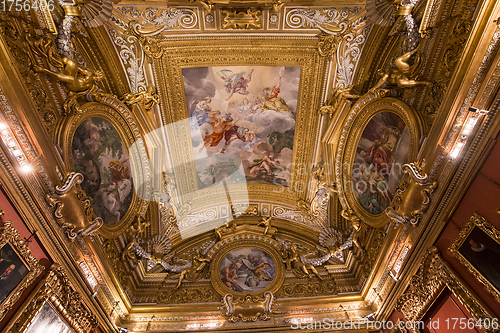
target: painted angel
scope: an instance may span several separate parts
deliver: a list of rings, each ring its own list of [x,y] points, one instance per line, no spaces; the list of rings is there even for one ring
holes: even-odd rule
[[[235,72],[225,69],[217,72],[217,73],[224,82],[224,86],[226,90],[230,95],[226,100],[227,101],[236,93],[243,95],[247,95],[250,93],[246,90],[251,80],[251,77],[254,70],[252,69],[246,78],[244,75],[246,72],[233,73]]]

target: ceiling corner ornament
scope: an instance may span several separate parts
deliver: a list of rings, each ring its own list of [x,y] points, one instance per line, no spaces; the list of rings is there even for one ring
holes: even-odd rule
[[[8,326],[6,331],[13,332],[25,332],[39,312],[49,303],[52,308],[60,318],[64,318],[65,322],[77,333],[90,333],[98,326],[98,322],[95,316],[88,310],[83,301],[81,296],[72,286],[63,268],[60,264],[53,264],[47,275],[30,296],[19,313],[15,318]]]
[[[0,321],[8,313],[19,299],[24,290],[30,285],[32,284],[37,277],[44,269],[44,267],[40,265],[37,259],[32,255],[27,243],[23,240],[21,238],[18,231],[13,227],[11,221],[5,221],[4,226],[0,228],[0,248],[2,252],[2,261],[5,259],[3,255],[9,255],[9,250],[12,250],[16,259],[20,259],[21,263],[26,269],[27,271],[17,285],[15,285],[5,297],[0,303]],[[6,280],[2,280],[2,292],[7,291],[12,281],[7,274]],[[20,269],[16,264],[16,269]],[[1,215],[4,215],[3,210]]]
[[[412,277],[409,290],[398,298],[395,309],[403,313],[406,320],[412,322],[417,322],[421,320],[430,307],[447,287],[459,300],[476,321],[484,322],[485,318],[491,320],[496,317],[485,306],[481,301],[449,266],[441,257],[437,249],[433,247],[428,250],[427,256],[423,260],[416,274]],[[497,329],[482,327],[487,332],[493,332]]]
[[[79,185],[83,180],[83,175],[75,172],[71,172],[62,187],[56,186],[56,190],[55,194],[47,194],[45,198],[50,207],[54,208],[54,216],[58,224],[65,232],[70,240],[74,240],[79,235],[83,237],[88,236],[98,231],[103,224],[102,218],[96,216],[92,208],[92,199],[86,195]]]
[[[255,8],[232,8],[230,9],[221,9],[221,15],[223,20],[222,25],[222,29],[262,29],[262,10]]]
[[[431,201],[431,196],[438,185],[437,181],[430,180],[427,174],[422,174],[425,164],[425,159],[420,163],[410,163],[403,165],[402,169],[405,174],[396,191],[396,194],[390,206],[386,208],[385,212],[396,225],[400,224],[417,226],[423,215],[427,211]]]
[[[269,320],[272,313],[272,308],[275,297],[271,292],[268,291],[264,293],[264,299],[257,296],[253,296],[248,295],[234,300],[234,296],[231,294],[227,294],[222,298],[223,307],[220,307],[225,310],[225,316],[229,322],[237,322],[240,320],[243,322],[262,320],[264,321]]]

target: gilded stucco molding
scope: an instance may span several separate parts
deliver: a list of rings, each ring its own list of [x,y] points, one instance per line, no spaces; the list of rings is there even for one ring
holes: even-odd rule
[[[458,298],[475,320],[483,322],[487,317],[490,321],[495,317],[485,306],[481,301],[455,273],[441,257],[437,249],[433,247],[429,249],[420,266],[417,272],[412,278],[410,284],[410,290],[399,297],[396,304],[396,310],[402,312],[406,320],[412,322],[416,322],[422,319],[439,295],[447,288]],[[487,332],[493,332],[497,329],[482,327]]]

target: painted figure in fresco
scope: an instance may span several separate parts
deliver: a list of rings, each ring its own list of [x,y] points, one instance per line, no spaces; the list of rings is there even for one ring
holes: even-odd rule
[[[244,76],[245,72],[235,73],[230,70],[225,69],[217,72],[217,73],[224,81],[224,85],[226,92],[230,94],[226,101],[227,101],[236,93],[243,95],[248,95],[249,93],[247,90],[248,86],[251,81],[251,77],[254,70],[252,69],[246,78]]]
[[[225,267],[220,271],[221,279],[225,285],[232,289],[236,288],[238,285],[236,280],[238,276],[236,272],[236,266],[233,262],[231,264]]]
[[[268,176],[273,174],[273,170],[275,167],[280,165],[280,162],[274,160],[274,153],[271,152],[266,156],[259,160],[254,160],[254,163],[250,165],[250,170],[249,172],[251,176],[257,177],[259,172],[266,171]]]
[[[119,211],[126,198],[130,193],[132,189],[132,181],[130,178],[130,171],[125,163],[129,160],[128,159],[122,162],[115,160],[110,160],[108,167],[112,175],[107,186],[103,190],[103,198],[104,206],[116,217],[119,222],[121,215]]]
[[[202,256],[201,250],[197,248],[194,255],[191,257],[192,266],[183,270],[180,274],[178,283],[175,289],[178,289],[186,276],[190,279],[196,279],[210,261],[210,259]]]
[[[262,110],[272,110],[280,112],[287,112],[291,113],[292,112],[283,99],[284,98],[278,97],[280,92],[281,80],[281,74],[278,79],[278,82],[273,88],[267,87],[263,90],[264,94],[267,99],[263,104]]]
[[[381,214],[391,201],[393,196],[387,181],[390,174],[394,160],[394,152],[401,136],[401,130],[394,126],[386,126],[380,140],[375,140],[372,146],[366,150],[359,153],[363,158],[365,163],[360,165],[359,172],[353,174],[355,189],[355,193],[359,202],[367,212],[374,214]]]
[[[203,100],[199,102],[197,101],[193,102],[194,108],[194,109],[191,116],[192,117],[196,120],[199,126],[200,126],[205,123],[210,123],[211,119],[209,115],[213,113],[212,109],[209,104],[211,103],[211,98],[208,97]]]
[[[226,131],[232,127],[239,119],[234,120],[229,113],[221,118],[215,116],[220,114],[219,110],[215,115],[208,115],[214,120],[210,123],[213,128],[213,133],[204,137],[202,145],[199,150],[200,152],[206,147],[216,147],[224,137]]]

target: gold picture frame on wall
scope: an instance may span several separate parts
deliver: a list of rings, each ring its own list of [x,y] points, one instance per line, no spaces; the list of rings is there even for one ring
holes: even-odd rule
[[[422,133],[422,123],[418,113],[402,101],[389,97],[373,99],[369,96],[358,101],[345,116],[347,117],[338,131],[338,141],[335,153],[335,179],[341,204],[346,211],[352,211],[366,223],[370,226],[379,228],[391,221],[384,211],[391,203],[396,193],[396,189],[403,177],[402,165],[416,160],[420,140]]]
[[[460,232],[459,235],[449,249],[459,260],[480,282],[484,284],[489,292],[493,295],[496,300],[500,302],[500,280],[497,278],[500,277],[500,271],[498,263],[500,256],[500,231],[493,226],[483,217],[476,213],[470,217],[469,221]]]
[[[230,242],[215,253],[212,258],[210,278],[213,287],[221,296],[230,293],[236,296],[241,296],[250,295],[254,296],[261,295],[268,291],[274,294],[282,286],[285,276],[285,270],[281,255],[276,247],[278,243],[273,241],[269,242],[263,242],[256,239],[239,239]]]
[[[6,328],[6,332],[31,333],[41,333],[39,328],[44,327],[43,332],[88,333],[92,331],[98,325],[97,320],[93,314],[86,308],[78,292],[74,291],[61,265],[54,263],[44,280],[37,287],[10,322]]]
[[[0,251],[1,255],[0,260],[0,321],[18,300],[24,290],[35,280],[39,273],[43,271],[44,267],[40,265],[38,261],[31,253],[27,244],[21,239],[17,230],[13,227],[11,221],[6,221],[3,227],[0,228]]]
[[[404,294],[400,296],[396,303],[395,309],[403,314],[407,323],[411,323],[411,331],[417,333],[421,332],[423,318],[446,288],[453,293],[470,314],[473,319],[480,325],[485,325],[480,328],[488,333],[497,331],[497,327],[494,325],[483,324],[487,323],[491,324],[496,317],[453,270],[451,269],[446,261],[442,259],[437,248],[431,247],[424,258],[418,270],[409,283],[411,286]]]

